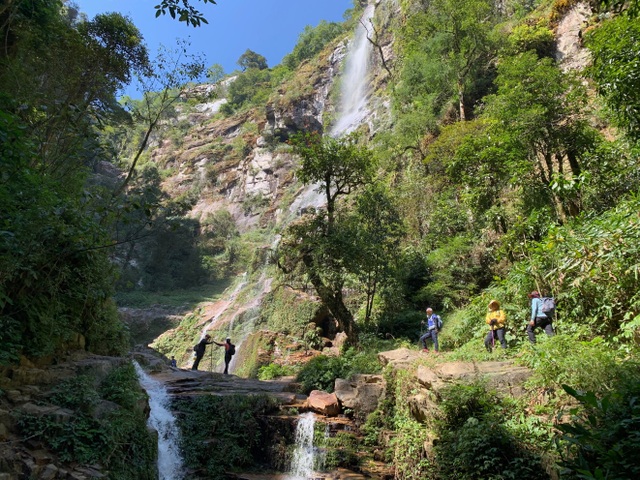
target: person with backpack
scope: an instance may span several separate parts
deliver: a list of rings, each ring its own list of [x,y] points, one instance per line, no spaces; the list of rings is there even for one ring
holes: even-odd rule
[[[226,338],[225,343],[220,343],[213,341],[217,345],[225,348],[225,358],[224,356],[225,365],[224,374],[228,374],[228,367],[233,355],[235,354],[235,345],[232,344],[230,338]]]
[[[212,344],[211,337],[207,333],[199,342],[199,343],[194,346],[194,350],[196,357],[194,362],[192,366],[192,370],[198,370],[198,367],[201,360],[204,357],[206,349],[206,345]]]
[[[426,310],[427,320],[421,322],[422,326],[426,324],[427,328],[427,332],[420,337],[420,341],[423,347],[423,352],[429,352],[426,342],[427,339],[432,339],[434,346],[434,350],[437,354],[439,350],[438,339],[438,333],[442,326],[442,321],[440,317],[433,312],[432,308],[427,308]]]
[[[529,323],[527,324],[526,331],[531,344],[536,344],[536,338],[534,330],[539,327],[543,329],[548,336],[553,336],[554,332],[552,324],[553,309],[547,305],[550,303],[554,303],[551,298],[551,302],[547,301],[551,297],[546,297],[543,299],[548,302],[546,307],[538,291],[532,291],[528,296],[531,300],[531,315]]]
[[[500,309],[500,305],[498,301],[494,299],[488,305],[488,313],[486,314],[485,321],[490,330],[485,338],[484,345],[490,353],[495,345],[496,337],[501,345],[501,349],[507,349],[507,344],[505,334],[506,315],[504,311]]]

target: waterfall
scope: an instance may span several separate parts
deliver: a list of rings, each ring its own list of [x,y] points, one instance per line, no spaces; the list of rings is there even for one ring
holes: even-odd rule
[[[149,396],[150,414],[147,424],[158,432],[158,457],[157,464],[159,476],[159,480],[183,480],[183,469],[182,460],[179,449],[179,430],[176,424],[176,419],[169,408],[170,399],[163,384],[147,375],[137,362],[133,361],[140,383]]]
[[[313,446],[315,419],[315,415],[310,411],[299,416],[299,419],[296,427],[295,446],[290,471],[287,478],[291,480],[306,480],[314,478],[314,467],[316,452]]]
[[[356,29],[354,38],[350,43],[345,62],[345,70],[342,79],[340,101],[337,119],[330,132],[331,136],[336,137],[349,133],[359,126],[369,113],[368,109],[369,65],[372,49],[371,43],[368,39],[370,19],[373,15],[375,6],[370,3],[365,10]]]
[[[201,334],[200,341],[206,335],[207,331],[213,328],[216,324],[218,320],[227,309],[235,300],[239,292],[244,288],[247,283],[247,272],[243,272],[241,280],[230,295],[227,300],[223,303],[222,308],[218,312],[203,328]]]
[[[337,118],[329,133],[332,137],[339,137],[355,130],[365,119],[369,113],[368,104],[368,93],[370,80],[368,75],[372,50],[372,46],[367,37],[369,33],[366,26],[370,26],[370,19],[373,15],[376,6],[370,3],[365,10],[359,21],[354,37],[349,44],[345,60],[345,66],[341,82],[340,100],[336,110]],[[326,197],[320,183],[306,185],[290,206],[290,212],[299,215],[309,208],[317,209],[326,206]]]

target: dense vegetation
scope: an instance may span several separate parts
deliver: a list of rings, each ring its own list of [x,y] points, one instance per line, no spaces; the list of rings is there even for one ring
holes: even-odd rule
[[[395,57],[384,61],[387,73],[376,94],[390,98],[392,127],[378,132],[361,131],[340,140],[321,135],[317,124],[308,132],[278,131],[264,137],[268,147],[298,157],[297,181],[324,186],[327,209],[305,213],[288,226],[261,223],[261,232],[240,234],[231,214],[223,210],[198,219],[188,215],[203,191],[216,185],[218,168],[246,158],[257,135],[265,103],[293,104],[313,87],[310,74],[354,25],[356,14],[343,25],[325,23],[307,28],[283,63],[270,69],[262,55],[249,50],[237,61],[241,70],[227,77],[215,65],[208,70],[209,79],[226,80],[226,104],[212,122],[241,118],[247,120],[231,143],[216,138],[202,147],[213,160],[203,175],[175,196],[163,189],[163,181],[179,173],[175,157],[156,163],[148,151],[151,144],[179,148],[187,135],[200,135],[184,118],[202,98],[185,94],[185,86],[205,71],[198,59],[173,72],[165,55],[151,62],[138,29],[120,14],[99,15],[89,21],[59,0],[25,0],[0,6],[0,348],[1,364],[15,364],[21,355],[42,358],[73,342],[97,353],[118,354],[127,350],[127,331],[117,319],[114,293],[197,287],[260,267],[255,248],[283,235],[273,258],[290,293],[272,292],[260,318],[264,325],[285,330],[310,345],[320,341],[308,322],[317,311],[309,301],[286,313],[295,289],[314,292],[355,347],[337,360],[320,356],[299,374],[306,388],[329,388],[334,377],[374,369],[365,338],[379,337],[415,341],[425,306],[445,313],[442,347],[452,358],[485,359],[483,317],[490,298],[498,298],[508,314],[508,353],[536,370],[530,386],[550,392],[545,421],[479,385],[455,387],[443,394],[441,417],[428,426],[441,440],[429,453],[423,449],[427,431],[405,408],[406,378],[389,379],[397,393],[369,421],[371,439],[393,430],[388,456],[401,478],[545,478],[542,465],[560,464],[565,478],[620,478],[637,476],[638,468],[627,452],[637,449],[637,344],[640,319],[639,185],[640,93],[637,54],[640,44],[638,1],[590,2],[594,12],[581,27],[581,41],[593,58],[585,70],[565,70],[555,57],[557,24],[578,2],[571,0],[401,0],[401,15],[374,19],[375,31],[393,32]],[[558,302],[557,335],[531,349],[522,330],[528,318],[528,291],[552,294]],[[89,414],[76,418],[71,426],[87,434],[88,444],[41,439],[67,459],[90,463],[106,438]],[[572,397],[581,403],[553,445],[550,418]],[[116,94],[136,75],[150,82],[142,99],[117,101]],[[197,10],[180,10],[180,2],[163,1],[158,10],[196,25],[205,20]],[[235,457],[215,459],[234,469],[255,446],[244,437]],[[244,199],[243,213],[259,215],[269,202],[259,196]],[[509,456],[499,475],[492,476],[491,451]],[[23,431],[36,435],[50,427],[25,417]],[[196,403],[192,417],[212,406]],[[116,165],[125,176],[103,174]],[[197,318],[190,316],[190,335],[197,330]],[[127,443],[131,432],[113,431]],[[204,150],[184,155],[187,164]],[[507,412],[518,412],[517,419],[505,422]],[[220,469],[207,463],[209,476]],[[258,402],[247,409],[267,410]]]
[[[230,398],[211,395],[184,399],[176,401],[174,407],[180,412],[179,425],[182,431],[189,434],[182,437],[182,449],[186,466],[198,472],[204,478],[225,478],[231,472],[261,465],[265,468],[284,468],[287,438],[292,432],[273,430],[262,417],[278,410],[278,403],[269,396],[251,396],[237,395]]]
[[[147,427],[147,418],[144,408],[146,395],[140,388],[133,366],[129,364],[116,369],[102,379],[87,374],[60,382],[40,404],[49,410],[47,414],[25,413],[17,421],[22,434],[36,442],[39,448],[47,447],[64,462],[86,464],[100,464],[108,471],[110,478],[127,480],[156,478],[155,465],[157,458],[156,440]],[[61,420],[59,411],[71,412],[67,419]]]

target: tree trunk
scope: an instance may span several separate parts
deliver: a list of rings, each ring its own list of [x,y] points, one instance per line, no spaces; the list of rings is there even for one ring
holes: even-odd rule
[[[461,82],[458,82],[459,105],[459,107],[460,120],[465,122],[466,118],[464,103],[464,87]]]
[[[306,267],[309,278],[322,302],[329,310],[338,323],[338,327],[347,335],[347,344],[353,345],[357,344],[357,329],[352,314],[344,304],[341,289],[333,289],[325,284],[317,271],[311,254],[303,254],[302,260]]]

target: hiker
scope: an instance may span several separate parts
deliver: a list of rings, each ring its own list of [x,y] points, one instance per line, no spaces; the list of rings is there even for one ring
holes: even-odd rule
[[[171,356],[170,362],[170,366],[176,368],[177,368],[177,362],[174,356]]]
[[[217,345],[225,348],[225,358],[224,356],[225,365],[224,374],[228,374],[228,367],[233,355],[235,354],[235,345],[232,344],[230,338],[226,338],[225,343],[220,343],[213,341]]]
[[[500,305],[498,301],[494,299],[488,305],[488,311],[486,315],[485,321],[489,326],[490,330],[487,335],[484,342],[485,346],[490,353],[495,345],[496,337],[501,345],[501,349],[507,349],[507,344],[505,334],[506,315],[504,311],[500,309]]]
[[[531,300],[531,317],[526,329],[529,340],[532,344],[536,344],[536,339],[534,331],[538,327],[542,328],[548,336],[554,336],[554,331],[552,325],[552,318],[542,311],[542,302],[540,294],[538,291],[532,291],[528,296]]]
[[[195,354],[197,355],[192,367],[192,370],[197,370],[200,362],[203,357],[204,357],[206,349],[206,345],[212,344],[214,342],[209,340],[212,338],[207,333],[194,348]]]
[[[426,341],[429,337],[433,341],[435,353],[439,352],[438,339],[438,333],[441,326],[442,322],[439,316],[433,313],[432,307],[426,309],[427,320],[421,322],[421,325],[427,325],[427,332],[420,337],[423,347],[423,352],[429,352],[427,346]]]

